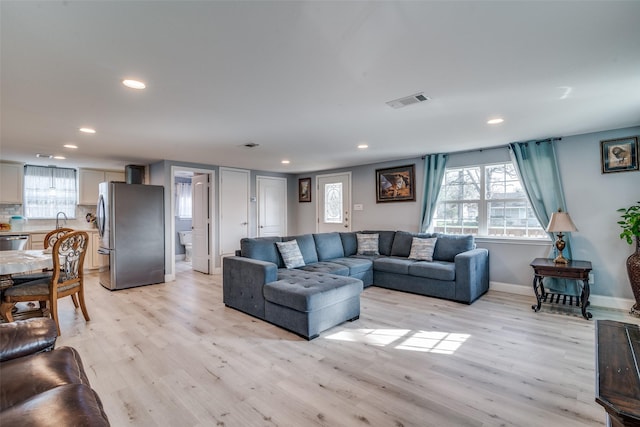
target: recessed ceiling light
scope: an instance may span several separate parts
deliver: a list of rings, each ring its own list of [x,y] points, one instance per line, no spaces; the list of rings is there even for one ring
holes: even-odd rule
[[[65,160],[66,158],[66,157],[58,155],[52,157],[55,159],[60,160]]]
[[[290,164],[290,161],[288,160],[282,160],[281,163],[284,164]]]
[[[360,149],[365,149],[369,147],[367,144],[360,144],[356,147]]]
[[[501,118],[494,118],[496,119],[491,119],[487,121],[487,124],[499,124],[505,121]]]
[[[83,127],[79,129],[79,131],[84,133],[95,134],[96,132],[96,130],[92,128]]]
[[[77,149],[78,147],[78,146],[71,144],[66,144],[62,147],[70,149]]]
[[[130,79],[126,79],[122,81],[122,84],[126,86],[127,87],[134,89],[141,90],[146,88],[146,84],[143,82],[135,80]]]

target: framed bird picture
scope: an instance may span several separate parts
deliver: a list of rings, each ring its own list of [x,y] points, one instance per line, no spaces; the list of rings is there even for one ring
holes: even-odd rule
[[[632,171],[639,171],[638,154],[638,137],[629,137],[627,138],[605,140],[601,141],[601,156],[602,174],[606,173]]]

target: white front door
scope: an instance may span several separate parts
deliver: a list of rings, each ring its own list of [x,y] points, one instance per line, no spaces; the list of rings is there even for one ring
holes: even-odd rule
[[[236,169],[224,168],[220,168],[220,257],[234,255],[236,250],[240,249],[240,242],[241,238],[247,237],[249,228],[248,220],[249,214],[249,171]]]
[[[203,174],[201,175],[194,175],[192,179],[192,269],[201,272],[208,274],[210,273],[211,257],[210,253],[209,238],[210,217],[209,210],[209,174]]]
[[[259,176],[257,180],[258,230],[257,237],[274,236],[284,236],[287,232],[286,226],[287,222],[287,179],[283,178]]]
[[[350,210],[351,198],[350,194],[351,184],[351,172],[346,173],[325,175],[319,175],[316,177],[317,185],[317,233],[334,232],[345,232],[351,230],[351,223]]]

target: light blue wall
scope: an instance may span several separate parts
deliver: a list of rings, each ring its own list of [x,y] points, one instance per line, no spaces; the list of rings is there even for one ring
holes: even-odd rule
[[[596,284],[592,288],[592,294],[627,299],[633,298],[627,278],[625,262],[634,249],[618,238],[619,233],[617,208],[627,207],[640,199],[640,172],[601,174],[600,159],[600,140],[640,135],[640,127],[630,128],[565,137],[557,143],[557,154],[566,198],[567,208],[579,231],[573,234],[574,259],[591,260]],[[363,204],[365,210],[353,212],[352,230],[374,229],[417,230],[419,226],[420,204],[422,190],[423,166],[420,157],[396,161],[300,175],[296,178],[312,177],[314,191],[316,175],[347,171],[352,171],[352,200],[354,204]],[[547,257],[552,241],[541,241],[537,242],[479,239],[478,246],[489,248],[491,281],[530,288],[533,276],[529,263],[536,257]],[[375,170],[379,168],[416,163],[417,202],[375,204]],[[507,148],[494,148],[450,155],[448,166],[461,166],[510,160]],[[297,206],[296,234],[316,232],[316,198],[314,193],[312,203],[297,203],[297,196],[294,201]]]

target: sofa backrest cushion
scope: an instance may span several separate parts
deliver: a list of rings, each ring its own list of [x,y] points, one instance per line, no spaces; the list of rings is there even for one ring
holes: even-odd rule
[[[357,253],[357,240],[355,232],[341,232],[340,235],[343,244],[344,256],[346,257],[354,255]]]
[[[303,257],[304,261],[306,265],[312,264],[318,262],[318,255],[316,249],[315,242],[314,238],[312,234],[307,234],[303,235],[283,237],[282,241],[296,240],[301,253]]]
[[[412,233],[404,231],[397,231],[395,234],[392,246],[391,252],[391,256],[408,257],[410,253],[412,244],[413,237],[424,238],[429,238],[433,236],[429,233]]]
[[[281,241],[281,237],[262,237],[260,238],[242,238],[240,242],[241,248],[241,256],[245,257],[274,263],[280,268],[285,267],[275,243]]]
[[[379,234],[379,251],[380,255],[390,256],[391,254],[394,237],[396,233],[395,231],[374,231],[368,230],[361,233],[370,233]]]
[[[439,233],[434,233],[437,238],[433,259],[437,261],[446,261],[453,262],[456,255],[460,253],[474,249],[474,236],[470,235],[451,235]]]
[[[333,232],[331,233],[327,233],[313,234],[319,261],[324,261],[332,259],[345,257],[341,238],[338,232]]]

